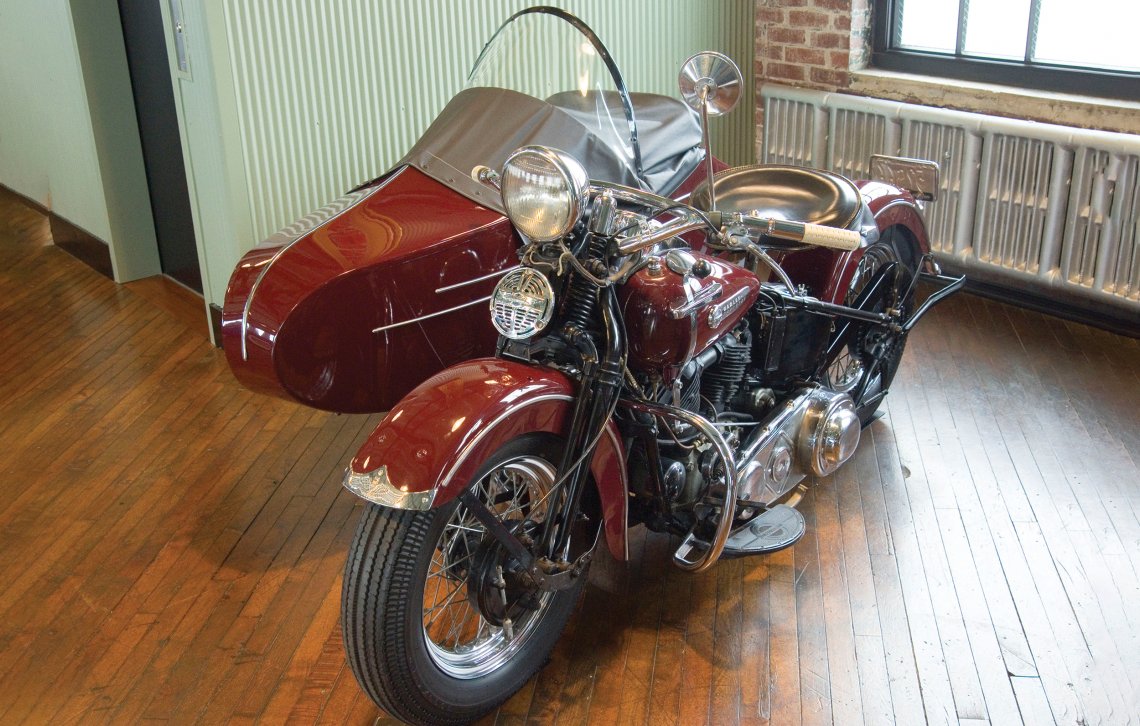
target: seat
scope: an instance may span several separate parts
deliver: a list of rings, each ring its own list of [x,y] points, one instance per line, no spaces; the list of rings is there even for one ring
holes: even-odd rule
[[[737,212],[758,217],[804,222],[846,229],[857,229],[862,211],[862,199],[855,185],[845,177],[822,170],[780,165],[754,165],[727,169],[716,174],[713,179],[717,210],[727,212]],[[706,181],[696,188],[690,198],[690,204],[704,210],[710,209]]]

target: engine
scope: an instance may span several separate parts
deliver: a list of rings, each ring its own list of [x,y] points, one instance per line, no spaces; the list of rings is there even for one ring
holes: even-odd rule
[[[715,424],[736,454],[736,474],[740,481],[739,500],[743,506],[765,507],[779,500],[807,475],[825,476],[835,470],[856,450],[861,426],[850,396],[804,382],[818,353],[810,349],[821,336],[812,326],[820,322],[795,310],[766,307],[762,295],[760,305],[733,330],[687,363],[671,386],[657,393],[658,402],[698,413]],[[662,424],[657,440],[664,493],[674,505],[690,506],[724,480],[723,464],[711,449],[697,445],[697,431],[681,421]]]

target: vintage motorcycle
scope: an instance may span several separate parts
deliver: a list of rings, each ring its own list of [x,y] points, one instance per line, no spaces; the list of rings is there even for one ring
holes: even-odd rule
[[[917,202],[937,186],[930,163],[878,157],[874,168],[910,191],[883,182],[853,182],[830,172],[781,166],[724,167],[709,153],[708,117],[730,110],[740,93],[740,71],[720,53],[697,54],[680,71],[681,100],[629,91],[608,50],[588,27],[562,10],[535,7],[512,16],[485,47],[464,90],[457,94],[397,168],[270,238],[244,257],[231,278],[223,314],[224,350],[235,374],[245,385],[317,408],[345,412],[388,412],[349,465],[343,485],[367,503],[348,556],[343,589],[343,629],[349,664],[375,703],[410,723],[462,723],[488,712],[515,692],[544,664],[578,599],[601,538],[615,559],[627,560],[627,530],[639,524],[678,536],[674,564],[699,573],[722,557],[758,554],[791,545],[805,530],[795,506],[811,476],[826,477],[846,461],[887,392],[909,332],[928,309],[963,284],[937,272]],[[936,290],[917,306],[916,287],[921,279]]]

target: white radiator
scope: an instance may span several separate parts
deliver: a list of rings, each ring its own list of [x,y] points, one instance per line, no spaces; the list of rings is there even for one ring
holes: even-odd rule
[[[1092,131],[840,94],[766,85],[762,88],[764,124],[760,157],[762,162],[822,167],[855,178],[867,177],[871,153],[930,159],[942,165],[939,199],[924,208],[933,247],[939,258],[965,268],[1045,288],[1061,288],[1089,299],[1140,311],[1140,136]]]

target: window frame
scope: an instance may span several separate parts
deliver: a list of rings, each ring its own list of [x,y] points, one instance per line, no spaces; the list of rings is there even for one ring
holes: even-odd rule
[[[1057,65],[1028,60],[1032,53],[1042,0],[1031,0],[1030,23],[1026,30],[1026,58],[1018,61],[967,56],[962,53],[965,34],[965,14],[961,9],[968,6],[969,0],[959,0],[959,19],[955,55],[900,48],[897,44],[901,28],[901,8],[906,0],[873,0],[871,65],[879,69],[998,84],[1023,88],[1134,101],[1140,100],[1140,74],[1100,69]]]

